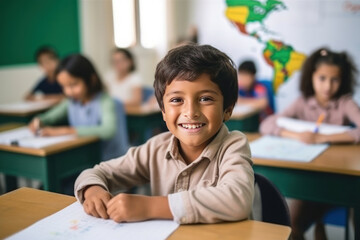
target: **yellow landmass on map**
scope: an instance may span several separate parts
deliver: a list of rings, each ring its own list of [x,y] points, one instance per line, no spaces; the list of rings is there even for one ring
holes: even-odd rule
[[[238,7],[229,7],[227,8],[225,13],[228,19],[232,20],[230,21],[238,22],[242,24],[246,24],[247,23],[247,19],[249,15],[249,9],[246,7],[240,6]]]
[[[276,60],[273,62],[274,66],[274,70],[273,87],[273,88],[276,93],[278,88],[282,83],[283,85],[285,78],[286,80],[286,76],[283,70],[284,68],[283,64]]]
[[[290,58],[285,67],[289,77],[293,74],[293,72],[297,71],[301,68],[303,63],[306,58],[306,55],[303,54],[298,52],[292,51],[290,55]]]

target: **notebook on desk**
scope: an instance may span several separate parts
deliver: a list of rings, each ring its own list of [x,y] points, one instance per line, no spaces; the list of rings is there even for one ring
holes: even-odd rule
[[[136,239],[159,240],[165,239],[174,231],[178,228],[179,224],[170,220],[153,220],[141,222],[127,223],[117,223],[112,220],[108,220],[97,218],[87,215],[84,211],[82,206],[79,202],[75,202],[62,210],[48,217],[41,220],[27,228],[7,238],[7,240],[28,239],[46,240],[53,239],[61,240],[76,239],[85,239],[89,240],[96,239],[105,239],[109,240],[116,239]]]
[[[34,135],[29,129],[28,127],[21,127],[19,128],[2,132],[0,134],[0,144],[7,145],[14,145],[23,147],[36,148],[41,148],[55,144],[56,144],[71,140],[76,138],[76,136],[74,135],[69,135],[49,137],[42,137]]]
[[[290,131],[299,132],[303,132],[308,131],[313,132],[316,127],[316,123],[315,122],[305,121],[297,119],[283,117],[279,117],[276,122],[277,126],[281,127]],[[318,132],[322,134],[331,134],[342,133],[349,130],[351,128],[348,126],[335,125],[329,124],[324,124],[326,123],[319,125],[319,130]]]
[[[314,159],[330,146],[327,144],[307,144],[291,139],[273,136],[264,136],[250,143],[250,146],[252,157],[258,158],[271,159],[291,161],[302,162],[309,162]]]

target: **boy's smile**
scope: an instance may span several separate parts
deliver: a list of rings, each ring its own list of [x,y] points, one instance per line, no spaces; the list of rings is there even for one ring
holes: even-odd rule
[[[223,106],[223,96],[217,84],[211,81],[209,75],[203,73],[199,78],[193,81],[178,79],[173,80],[166,88],[163,99],[164,105],[163,118],[170,132],[179,140],[181,151],[187,156],[191,155],[196,158],[203,150],[212,139],[222,126],[223,121],[230,118],[232,109],[224,111]],[[196,159],[185,159],[192,161]]]

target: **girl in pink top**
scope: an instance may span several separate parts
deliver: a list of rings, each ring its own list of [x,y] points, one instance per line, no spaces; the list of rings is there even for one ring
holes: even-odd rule
[[[268,134],[291,138],[307,143],[351,143],[360,142],[360,107],[353,101],[352,96],[356,82],[355,74],[358,72],[351,60],[346,53],[336,53],[325,48],[321,48],[308,57],[303,66],[300,82],[300,88],[302,95],[282,113],[271,116],[264,120],[260,126],[260,132],[263,134]],[[314,222],[318,223],[315,230],[316,239],[325,239],[326,236],[323,224],[321,224],[322,219],[325,214],[332,206],[318,203],[296,200],[290,210],[291,214],[293,239],[304,239],[303,235],[309,226]],[[312,132],[294,132],[281,128],[276,125],[276,121],[278,117],[287,117],[316,122],[320,115],[324,116],[323,122],[328,124],[347,125],[352,124],[356,126],[347,132],[328,135]]]

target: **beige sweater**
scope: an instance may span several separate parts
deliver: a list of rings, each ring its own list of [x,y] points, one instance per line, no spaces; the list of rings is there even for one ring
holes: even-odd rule
[[[101,163],[93,168],[83,171],[75,183],[75,194],[80,202],[84,201],[82,190],[89,185],[99,185],[111,192],[128,189],[134,186],[150,182],[153,196],[168,196],[169,205],[175,221],[182,224],[197,223],[213,223],[223,221],[234,221],[248,218],[251,210],[254,194],[254,176],[249,146],[245,135],[237,131],[229,132],[224,124],[215,138],[209,144],[195,161],[188,165],[183,161],[178,148],[178,140],[169,132],[155,136],[142,146],[131,148],[125,156]]]

